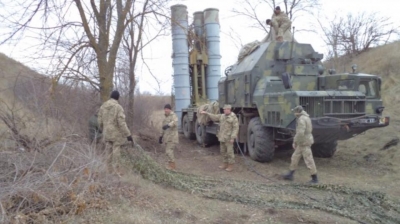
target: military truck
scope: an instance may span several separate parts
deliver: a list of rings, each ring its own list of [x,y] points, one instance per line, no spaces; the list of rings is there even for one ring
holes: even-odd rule
[[[383,116],[383,107],[381,97],[381,80],[378,76],[360,73],[354,67],[352,73],[337,74],[332,70],[325,71],[322,63],[323,55],[315,52],[310,44],[298,43],[293,37],[281,42],[274,41],[272,36],[260,42],[255,41],[243,47],[236,63],[225,70],[225,77],[220,78],[220,55],[219,36],[220,30],[218,9],[210,8],[193,14],[193,24],[188,26],[187,6],[178,4],[171,7],[171,14],[175,101],[175,111],[179,118],[178,128],[187,138],[195,139],[203,146],[208,146],[217,142],[216,134],[220,124],[210,121],[206,123],[198,112],[206,102],[214,111],[222,113],[222,107],[226,104],[232,105],[234,113],[238,116],[240,128],[236,141],[254,160],[262,162],[273,161],[274,151],[291,146],[295,132],[296,119],[291,109],[298,105],[302,105],[312,118],[314,141],[312,148],[314,155],[320,157],[332,157],[337,149],[337,140],[346,140],[364,132],[369,129],[389,126],[389,117]]]
[[[218,102],[221,108],[226,104],[232,105],[233,111],[238,116],[240,127],[239,133],[236,140],[250,156],[254,160],[262,162],[268,162],[273,160],[275,150],[287,147],[292,144],[295,132],[296,120],[294,115],[290,110],[297,105],[302,105],[310,116],[313,126],[313,134],[315,142],[312,146],[313,156],[326,158],[334,156],[337,146],[337,141],[351,138],[373,128],[380,128],[389,125],[389,117],[381,115],[384,109],[381,98],[381,78],[375,75],[360,73],[353,66],[353,72],[349,73],[336,74],[333,70],[325,70],[322,63],[323,55],[315,52],[311,45],[292,41],[278,42],[263,42],[241,61],[225,70],[225,77],[221,78],[218,84]],[[197,119],[197,106],[191,106],[182,110],[182,131],[187,138],[196,139],[202,146],[208,146],[216,142],[216,134],[219,128],[218,123],[210,122],[206,125],[198,124]],[[197,70],[195,63],[191,63],[190,73],[193,85],[198,77],[192,72]],[[198,89],[192,87],[194,92]]]

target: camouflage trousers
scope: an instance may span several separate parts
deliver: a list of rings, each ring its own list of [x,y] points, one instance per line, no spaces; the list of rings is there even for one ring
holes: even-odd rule
[[[273,28],[274,28],[276,35],[276,37],[283,37],[283,35],[289,28],[290,30],[291,22],[286,22],[282,24],[281,23],[280,27],[278,23],[274,18],[271,22]]]
[[[175,162],[174,154],[174,150],[176,146],[176,143],[168,142],[166,144],[166,154],[168,158],[168,162]]]
[[[122,144],[118,142],[112,142],[109,141],[105,142],[105,148],[106,160],[109,172],[117,171],[119,167],[120,159],[120,152]]]
[[[223,158],[223,161],[224,163],[233,164],[235,161],[233,147],[233,143],[229,142],[220,142],[220,153]]]
[[[311,175],[313,175],[317,173],[316,167],[314,161],[312,153],[311,148],[310,146],[297,146],[291,158],[291,161],[290,170],[296,170],[299,162],[302,156],[304,159],[305,163],[307,167],[310,171]]]

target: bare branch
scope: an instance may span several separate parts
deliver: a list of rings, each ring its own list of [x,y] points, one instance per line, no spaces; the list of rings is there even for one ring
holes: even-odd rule
[[[329,46],[329,49],[333,54],[335,58],[341,55],[345,55],[354,56],[373,47],[386,43],[392,34],[397,31],[388,17],[379,16],[377,13],[367,13],[363,12],[356,14],[349,14],[345,17],[336,17],[328,23],[318,20],[320,27],[324,34],[325,43]],[[327,26],[323,24],[329,24]]]

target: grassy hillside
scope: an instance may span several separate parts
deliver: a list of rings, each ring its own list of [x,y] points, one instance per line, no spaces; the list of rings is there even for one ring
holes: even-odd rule
[[[0,138],[11,139],[15,138],[15,131],[34,142],[54,137],[59,140],[64,135],[78,135],[85,136],[87,132],[87,120],[95,110],[93,108],[96,103],[91,92],[61,84],[57,86],[53,95],[50,95],[51,82],[49,77],[44,76],[38,73],[18,62],[0,53],[0,119]],[[14,133],[12,135],[5,126],[4,119],[7,119],[9,124],[13,126]],[[6,141],[1,141],[0,145],[5,144]]]
[[[28,77],[39,79],[42,78],[46,78],[20,63],[8,57],[2,53],[0,53],[0,77],[1,81],[0,83],[0,87],[2,91],[3,92],[5,88],[9,89],[13,87],[15,80],[19,78],[24,79]]]
[[[37,73],[20,63],[12,59],[1,53],[0,54],[0,112],[8,111],[12,110],[17,116],[21,117],[20,123],[24,123],[25,126],[27,120],[32,120],[30,111],[22,101],[18,100],[18,96],[13,93],[20,93],[24,88],[20,88],[21,84],[26,84],[32,82],[36,80],[45,80],[45,77]],[[0,138],[5,145],[5,140],[8,129],[2,121],[0,121]]]

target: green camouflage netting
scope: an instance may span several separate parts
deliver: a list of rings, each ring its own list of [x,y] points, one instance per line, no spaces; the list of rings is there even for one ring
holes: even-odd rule
[[[333,185],[279,184],[266,184],[249,181],[241,181],[229,179],[207,177],[171,171],[166,170],[156,162],[138,145],[134,149],[122,150],[122,158],[126,166],[152,182],[201,196],[207,198],[256,206],[264,208],[268,207],[278,209],[298,209],[303,210],[314,209],[353,220],[360,223],[400,223],[400,203],[397,199],[380,192],[358,190],[343,186]]]

